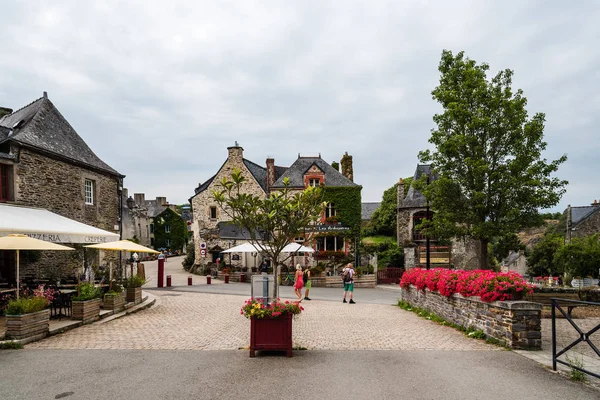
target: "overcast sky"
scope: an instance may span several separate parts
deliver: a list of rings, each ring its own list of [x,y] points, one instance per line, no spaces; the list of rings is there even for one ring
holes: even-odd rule
[[[227,147],[239,142],[246,158],[263,166],[267,157],[274,157],[277,165],[288,166],[298,157],[320,155],[331,164],[347,152],[353,156],[355,182],[363,186],[362,201],[380,201],[383,191],[415,171],[418,151],[428,148],[433,114],[441,110],[430,94],[439,81],[438,64],[442,50],[463,51],[473,60],[490,63],[492,73],[507,67],[515,71],[513,88],[521,88],[528,99],[528,113],[546,112],[547,159],[555,159],[566,153],[569,158],[556,175],[571,182],[556,211],[570,205],[586,205],[600,198],[600,1],[364,1],[142,1],[4,1],[0,29],[0,106],[17,109],[40,97],[47,90],[50,99],[98,156],[125,176],[128,192],[146,192],[146,199],[165,195],[170,203],[186,203],[197,185],[214,175],[227,156]]]

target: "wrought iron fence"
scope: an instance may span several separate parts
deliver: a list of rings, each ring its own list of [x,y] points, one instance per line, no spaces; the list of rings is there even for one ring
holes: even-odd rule
[[[600,323],[586,332],[578,326],[571,316],[571,310],[576,307],[581,305],[590,306],[600,306],[600,303],[552,298],[552,362],[553,370],[557,371],[557,363],[561,364],[595,377],[600,379],[600,373],[593,372],[585,369],[583,366],[575,365],[567,360],[565,361],[558,358],[565,354],[579,343],[587,343],[597,356],[600,357],[600,351],[592,341],[591,336],[600,329]],[[577,332],[579,337],[561,350],[557,352],[556,321],[556,311],[557,309]],[[568,312],[563,309],[563,305],[568,308]]]

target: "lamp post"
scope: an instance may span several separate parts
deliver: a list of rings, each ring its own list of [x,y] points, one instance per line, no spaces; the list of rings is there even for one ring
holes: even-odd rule
[[[430,241],[429,232],[426,232],[426,269],[429,270],[430,268]],[[427,221],[431,222],[430,213],[429,201],[427,198],[426,217]],[[427,185],[429,185],[430,181],[430,177],[428,173],[427,178]]]

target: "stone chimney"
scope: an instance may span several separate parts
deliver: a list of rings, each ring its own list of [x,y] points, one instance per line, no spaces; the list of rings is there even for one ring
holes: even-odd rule
[[[139,207],[141,207],[145,206],[145,194],[143,193],[134,193],[134,198],[135,204]]]
[[[267,158],[266,161],[266,180],[267,192],[269,192],[272,186],[275,182],[275,172],[274,159],[272,158]]]
[[[167,205],[166,197],[156,197],[156,200],[157,206],[163,206]]]
[[[236,146],[229,147],[227,148],[228,152],[228,158],[233,161],[237,161],[237,162],[241,163],[243,159],[243,149],[242,147],[238,145],[237,141],[236,140],[235,145]]]
[[[128,198],[129,197],[128,194],[128,190],[127,188],[123,188],[122,193],[122,194],[124,198]]]
[[[45,90],[43,93],[43,98],[48,99],[48,94]]]
[[[340,162],[341,166],[341,173],[350,180],[353,181],[353,169],[352,156],[348,155],[346,151]]]
[[[397,201],[399,207],[402,203],[404,199],[404,185],[403,180],[401,177],[398,182],[397,193]]]

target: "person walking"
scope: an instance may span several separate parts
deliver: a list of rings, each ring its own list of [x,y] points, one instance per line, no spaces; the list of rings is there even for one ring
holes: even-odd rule
[[[266,261],[267,260],[263,260],[262,264],[260,266],[260,273],[263,274],[268,274],[268,265]]]
[[[294,290],[295,293],[298,297],[299,301],[302,301],[302,289],[304,285],[302,268],[300,264],[297,264],[296,267],[295,277]]]
[[[355,304],[355,301],[353,299],[354,281],[353,283],[354,271],[352,263],[348,263],[342,272],[342,278],[344,286],[343,303],[347,303],[346,298],[348,292],[349,294],[349,304]]]
[[[311,300],[308,296],[312,285],[310,277],[310,269],[307,265],[303,273],[303,279],[305,290],[304,300]]]

